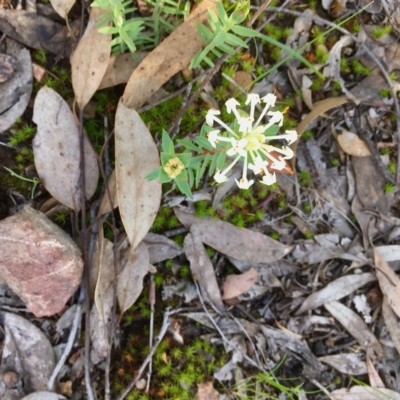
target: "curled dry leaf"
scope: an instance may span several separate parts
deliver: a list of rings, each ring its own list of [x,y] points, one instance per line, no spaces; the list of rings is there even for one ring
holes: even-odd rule
[[[397,275],[384,259],[377,248],[374,248],[374,257],[376,269],[376,275],[378,279],[381,290],[387,300],[387,302],[399,318],[400,316],[400,279]]]
[[[34,391],[46,390],[47,382],[55,366],[55,357],[53,349],[49,341],[46,337],[43,332],[30,322],[19,316],[11,313],[1,312],[0,319],[4,329],[5,339],[3,344],[2,353],[1,373],[12,370],[17,373],[20,379],[24,380],[24,390],[28,393]]]
[[[57,92],[47,87],[42,87],[36,97],[34,107],[33,120],[37,125],[37,132],[33,142],[33,147],[36,169],[41,180],[48,191],[59,201],[63,204],[78,212],[81,208],[80,166],[79,157],[80,152],[79,141],[79,128],[74,116],[66,103]],[[86,198],[90,198],[96,190],[98,178],[98,170],[96,154],[87,138],[84,134],[85,180],[86,184],[85,191]]]
[[[75,0],[50,0],[50,2],[55,11],[64,19],[66,19],[68,14],[72,7],[75,3]]]
[[[204,299],[216,307],[216,309],[222,312],[224,311],[224,307],[215,274],[214,268],[210,259],[206,252],[200,237],[198,226],[192,226],[191,231],[185,238],[184,243],[184,250],[188,260],[189,260],[192,274],[198,282]]]
[[[236,259],[258,263],[266,263],[275,261],[281,259],[293,249],[293,246],[284,245],[261,233],[242,228],[239,228],[229,223],[209,218],[199,218],[181,208],[175,207],[174,212],[181,223],[192,231],[193,226],[197,226],[200,240],[220,252]]]
[[[149,252],[146,244],[140,243],[136,248],[130,247],[121,259],[121,266],[122,270],[118,279],[117,292],[118,303],[122,314],[133,305],[141,293],[143,288],[143,280],[149,271]]]
[[[89,101],[98,88],[103,78],[109,62],[111,51],[111,34],[104,34],[99,32],[98,27],[99,17],[107,11],[97,7],[92,7],[87,28],[72,56],[71,61],[72,83],[77,102],[80,108],[83,109]]]
[[[219,400],[220,396],[218,391],[213,387],[213,383],[211,382],[209,382],[199,383],[197,392],[196,397],[197,400]]]
[[[312,293],[302,304],[300,308],[295,315],[301,314],[307,311],[321,306],[327,302],[340,299],[347,296],[366,284],[375,280],[375,276],[371,273],[363,273],[361,274],[355,274],[341,277],[330,283],[320,291]]]
[[[31,96],[33,82],[32,71],[32,64],[29,51],[12,39],[6,39],[7,55],[0,55],[12,64],[13,69],[12,76],[5,80],[4,69],[2,72],[4,81],[0,85],[0,133],[10,128],[14,123],[24,112],[27,106]],[[14,61],[11,63],[10,58]],[[3,10],[0,7],[0,12]]]
[[[343,130],[341,134],[337,138],[338,142],[340,146],[344,152],[353,156],[359,157],[363,157],[371,155],[371,153],[368,147],[365,142],[360,139],[357,134],[346,130]]]
[[[125,106],[121,99],[118,105],[115,120],[115,142],[116,176],[119,209],[126,232],[132,247],[135,248],[142,240],[150,229],[160,206],[161,198],[161,184],[156,180],[150,181],[146,179],[147,174],[160,167],[160,162],[158,150],[152,136],[136,111]]]
[[[370,355],[370,357],[375,357],[375,355],[379,357],[383,355],[383,350],[381,345],[375,336],[370,330],[362,318],[350,309],[337,301],[333,301],[324,304],[325,308],[331,313],[333,317],[339,321],[343,326],[359,343]]]
[[[258,278],[259,274],[257,270],[252,266],[249,270],[241,274],[235,275],[228,275],[225,280],[222,287],[223,291],[223,300],[234,298],[246,292],[254,285]]]
[[[188,65],[203,44],[197,30],[197,24],[205,21],[209,16],[207,7],[216,12],[216,4],[215,0],[204,0],[192,13],[187,20],[178,27],[140,63],[139,67],[135,69],[128,82],[123,97],[124,103],[127,107],[137,109],[143,105],[159,88],[173,76]]]
[[[349,390],[345,388],[339,389],[332,392],[329,394],[336,400],[382,400],[380,399],[400,400],[400,394],[392,390],[388,389],[376,389],[369,386],[352,386]]]
[[[97,364],[105,359],[109,349],[108,326],[108,320],[112,309],[114,298],[114,289],[113,285],[115,276],[114,265],[113,243],[99,235],[98,238],[98,247],[100,254],[100,263],[97,283],[95,291],[95,302],[90,313],[90,332],[92,344],[92,348],[90,354],[91,361],[95,364]]]

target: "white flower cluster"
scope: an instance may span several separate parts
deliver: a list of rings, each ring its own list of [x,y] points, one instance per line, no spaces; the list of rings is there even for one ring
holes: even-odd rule
[[[206,122],[211,128],[216,122],[225,131],[213,130],[208,133],[208,140],[215,149],[219,143],[224,142],[224,147],[228,156],[235,157],[232,163],[222,171],[218,169],[213,179],[219,184],[228,180],[227,174],[240,159],[244,164],[242,178],[236,182],[240,189],[247,189],[253,184],[255,180],[247,180],[247,173],[248,169],[263,176],[260,182],[269,186],[277,181],[275,173],[270,173],[267,166],[271,169],[282,170],[286,165],[285,160],[292,158],[294,154],[292,150],[286,146],[278,148],[268,144],[271,140],[284,139],[290,145],[298,139],[297,131],[288,130],[282,135],[271,135],[271,127],[275,125],[282,126],[283,120],[283,113],[278,111],[268,111],[270,107],[275,107],[276,96],[271,93],[260,99],[258,94],[252,93],[247,96],[246,105],[250,104],[250,115],[236,108],[241,104],[232,98],[225,103],[229,114],[233,112],[238,122],[228,125],[217,117],[221,112],[211,108],[206,115]],[[256,105],[262,102],[266,104],[255,123],[254,113]],[[260,124],[265,115],[270,117],[268,124]],[[271,154],[273,151],[282,155],[276,157]]]

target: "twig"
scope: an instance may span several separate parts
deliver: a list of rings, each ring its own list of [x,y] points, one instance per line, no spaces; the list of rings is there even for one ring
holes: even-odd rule
[[[48,391],[52,392],[54,390],[53,385],[54,387],[54,382],[58,374],[62,367],[65,363],[69,355],[74,343],[78,329],[78,327],[81,321],[82,311],[82,305],[84,301],[84,291],[82,287],[81,288],[79,298],[75,315],[72,325],[68,341],[64,349],[63,353],[53,371],[47,383],[47,387]]]
[[[80,235],[82,250],[82,255],[84,263],[83,286],[85,309],[85,329],[86,333],[85,338],[85,348],[84,367],[85,381],[88,399],[90,400],[94,400],[94,396],[91,384],[89,359],[90,349],[90,308],[89,285],[89,269],[88,246],[86,219],[86,188],[85,169],[84,146],[83,115],[83,110],[79,108],[79,141],[80,163],[80,177],[81,199],[80,209],[81,211],[81,228]]]
[[[154,320],[155,306],[154,308],[155,302],[155,288],[154,277],[152,273],[151,275],[150,285],[149,296],[149,301],[151,310],[150,321],[149,347],[150,348],[152,348],[153,344],[154,328]],[[149,363],[149,366],[147,375],[148,377],[146,387],[146,393],[149,391],[152,371],[152,358]]]
[[[181,108],[174,122],[170,127],[168,131],[169,135],[174,135],[176,130],[177,125],[177,121],[180,121],[183,116],[187,111],[189,107],[198,97],[205,87],[219,70],[226,59],[230,57],[230,54],[225,54],[217,60],[214,66],[207,74],[197,90],[195,92],[188,100],[185,106]],[[257,19],[262,12],[263,12],[270,2],[270,0],[265,0],[255,13],[246,26],[250,28]]]
[[[156,339],[154,344],[145,360],[143,362],[139,370],[134,378],[130,382],[127,387],[123,392],[116,400],[124,400],[125,398],[133,388],[136,383],[141,377],[147,366],[150,362],[157,348],[158,347],[167,331],[170,324],[170,317],[175,314],[182,312],[185,309],[179,309],[170,311],[168,308],[164,314],[162,326],[160,331]]]

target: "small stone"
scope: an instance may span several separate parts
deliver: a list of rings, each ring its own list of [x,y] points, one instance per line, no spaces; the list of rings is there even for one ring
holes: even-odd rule
[[[69,235],[40,212],[26,206],[22,211],[15,215],[0,221],[0,272],[7,284],[26,304],[36,317],[51,316],[61,311],[68,300],[74,293],[80,284],[83,268],[83,261],[81,257],[81,251]]]

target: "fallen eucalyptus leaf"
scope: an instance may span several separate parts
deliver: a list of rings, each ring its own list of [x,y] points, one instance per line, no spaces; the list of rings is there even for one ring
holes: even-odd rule
[[[202,242],[212,247],[218,251],[224,254],[237,259],[259,263],[266,263],[275,261],[281,259],[293,249],[293,246],[284,245],[263,234],[243,228],[239,228],[229,223],[209,218],[199,218],[194,215],[180,208],[176,207],[174,209],[175,214],[181,223],[192,231],[193,226],[198,227],[198,234]]]
[[[33,141],[33,149],[36,169],[41,180],[48,191],[61,203],[78,212],[81,208],[81,198],[82,190],[80,186],[79,137],[79,128],[74,116],[66,103],[57,92],[45,86],[40,89],[36,97],[34,107],[33,120],[38,126],[36,135]],[[86,184],[85,191],[86,198],[90,198],[96,190],[98,179],[97,157],[86,135],[84,135],[85,179]]]
[[[78,105],[82,109],[86,106],[89,101],[98,88],[106,71],[109,62],[111,51],[111,34],[104,34],[99,32],[98,26],[99,18],[108,11],[97,7],[92,7],[87,28],[71,58],[71,62],[72,84]]]
[[[349,389],[345,388],[339,389],[332,392],[329,394],[336,400],[396,400],[400,400],[400,394],[392,390],[388,389],[377,389],[366,385],[367,386],[354,386]]]
[[[73,5],[75,4],[75,0],[50,0],[50,2],[55,11],[64,19],[67,19],[67,16]]]
[[[116,178],[119,209],[126,232],[132,247],[135,248],[142,240],[150,229],[159,209],[161,198],[161,184],[156,180],[150,181],[146,179],[147,174],[160,167],[160,162],[158,150],[152,136],[136,111],[126,107],[121,99],[118,105],[115,120],[115,152]]]
[[[247,271],[241,274],[235,275],[228,275],[225,280],[222,286],[223,292],[223,300],[234,298],[246,292],[254,285],[258,278],[259,274],[257,270],[253,267]]]

